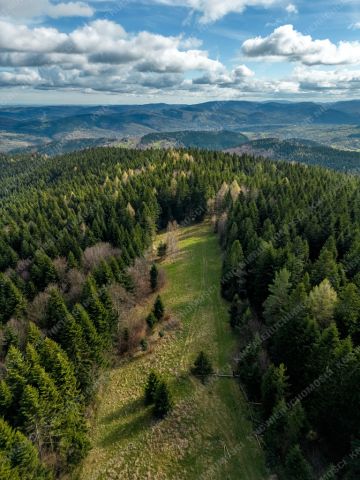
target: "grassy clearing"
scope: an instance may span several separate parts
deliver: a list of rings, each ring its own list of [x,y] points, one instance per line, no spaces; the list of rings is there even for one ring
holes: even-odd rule
[[[231,374],[231,354],[235,347],[234,338],[228,326],[227,306],[220,297],[219,290],[221,255],[217,240],[206,224],[182,229],[179,235],[179,254],[162,264],[167,276],[167,282],[162,294],[166,308],[181,322],[176,330],[166,331],[165,335],[155,346],[152,352],[123,363],[110,371],[106,388],[104,388],[91,432],[93,448],[83,465],[79,476],[80,480],[144,479],[159,480],[217,479],[256,480],[265,479],[266,475],[262,453],[255,439],[247,438],[251,430],[248,408],[234,379],[215,379],[204,385],[187,374],[199,350],[205,350],[211,357],[215,368]],[[142,404],[143,390],[148,374],[152,369],[162,374],[170,384],[174,395],[175,409],[164,421],[156,422],[152,419],[151,411]],[[134,314],[146,314],[150,309],[150,304],[138,308]]]

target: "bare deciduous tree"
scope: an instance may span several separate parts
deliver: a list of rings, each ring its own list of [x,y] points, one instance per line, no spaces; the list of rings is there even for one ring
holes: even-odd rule
[[[109,243],[100,242],[95,245],[91,247],[86,248],[83,255],[83,263],[85,271],[89,271],[99,265],[101,261],[116,256],[120,255],[120,250],[115,248]]]
[[[66,290],[65,295],[67,302],[73,304],[79,301],[83,287],[84,283],[85,283],[86,277],[82,272],[77,269],[72,269],[67,272],[66,277]]]

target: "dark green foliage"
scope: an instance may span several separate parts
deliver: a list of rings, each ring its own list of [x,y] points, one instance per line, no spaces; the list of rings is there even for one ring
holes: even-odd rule
[[[146,405],[149,405],[154,404],[156,395],[157,389],[160,383],[160,380],[158,376],[153,372],[151,372],[148,377],[147,383],[145,388],[144,399]]]
[[[0,418],[0,478],[3,480],[49,480],[53,478],[49,471],[42,465],[37,451],[33,444],[22,433],[11,428],[9,424]]]
[[[39,291],[44,289],[48,284],[57,282],[57,274],[54,266],[50,258],[45,252],[41,251],[36,251],[34,259],[30,272],[31,276],[31,280],[35,286]]]
[[[0,272],[0,324],[5,323],[13,316],[17,317],[21,316],[24,312],[26,304],[22,294],[19,290],[14,284],[7,276]]]
[[[145,135],[141,140],[141,145],[151,145],[160,142],[169,143],[178,147],[193,148],[200,148],[212,150],[222,150],[237,147],[248,140],[246,136],[240,133],[228,131],[213,132],[211,131],[181,131],[179,132],[171,132],[153,133]]]
[[[171,394],[167,385],[164,381],[160,381],[158,385],[157,385],[154,404],[154,416],[159,419],[163,418],[170,412],[173,407],[173,403],[172,399]]]
[[[201,351],[197,357],[191,370],[193,374],[194,375],[202,377],[206,377],[212,374],[214,370],[213,369],[211,362],[207,355],[202,351]]]
[[[286,375],[286,371],[285,367],[282,363],[278,368],[273,365],[270,365],[263,378],[261,388],[262,403],[264,415],[265,418],[268,418],[276,405],[282,400],[286,398],[289,387],[287,382],[288,378]]]
[[[238,294],[235,294],[232,301],[231,306],[229,310],[230,320],[230,324],[232,328],[237,329],[241,329],[246,326],[251,318],[251,313],[248,302],[240,299]]]
[[[283,472],[285,458],[296,444],[300,444],[304,453],[315,447],[306,436],[310,427],[321,440],[316,446],[322,453],[335,452],[345,457],[360,430],[360,414],[358,389],[360,356],[356,348],[359,344],[360,232],[360,178],[315,168],[208,151],[136,151],[111,148],[89,150],[58,158],[0,159],[0,330],[6,369],[0,391],[1,408],[9,424],[23,431],[26,425],[37,431],[36,446],[55,460],[57,473],[61,473],[85,454],[87,447],[84,423],[85,404],[91,400],[98,369],[111,349],[118,323],[109,294],[114,283],[120,283],[128,292],[137,289],[127,269],[151,245],[157,227],[165,228],[169,221],[188,222],[202,220],[208,209],[216,218],[224,253],[224,266],[221,290],[231,303],[230,320],[238,333],[242,349],[237,371],[251,399],[264,405],[263,421],[283,402],[298,395],[330,368],[334,373],[309,394],[300,406],[294,407],[264,435],[271,458],[278,472]],[[41,290],[50,296],[46,312],[36,320],[41,331],[30,325],[26,307]],[[331,283],[333,311],[321,314],[321,301],[313,288]],[[81,297],[72,288],[68,273],[79,273],[85,280]],[[165,316],[161,299],[153,313],[158,320]],[[42,415],[55,420],[44,429]],[[89,248],[94,247],[100,254],[88,258]],[[4,477],[12,465],[3,460]],[[345,368],[337,367],[342,358],[347,359]],[[285,366],[287,379],[280,373],[281,363]],[[167,254],[165,245],[158,253]]]
[[[266,424],[266,428],[264,436],[268,453],[269,463],[274,467],[281,465],[282,461],[294,444],[299,442],[304,432],[306,421],[306,415],[300,402],[296,402],[294,406],[289,409],[284,400],[281,400],[274,408]]]
[[[157,266],[154,264],[153,264],[150,270],[150,282],[151,288],[154,292],[155,291],[158,285],[158,278],[159,274]]]
[[[224,261],[222,281],[221,286],[224,297],[230,300],[237,294],[241,296],[245,295],[244,285],[245,283],[245,270],[243,249],[239,240],[234,240],[229,250],[226,252]]]
[[[143,352],[144,350],[144,352],[148,350],[148,341],[146,339],[142,339],[140,342],[140,345]]]
[[[283,475],[284,480],[310,480],[314,479],[311,468],[307,461],[305,459],[301,451],[300,447],[296,444],[290,451],[287,456],[285,461],[284,476]]]
[[[151,330],[153,328],[158,321],[158,320],[155,315],[154,312],[151,312],[146,319],[147,324]]]
[[[345,476],[345,480],[355,480],[359,478],[360,478],[360,441],[358,440],[354,440],[351,445],[351,453],[349,454],[348,461],[348,465],[347,472]]]
[[[154,304],[153,311],[154,315],[158,321],[162,320],[164,316],[165,312],[165,308],[161,298],[160,295],[158,295]]]

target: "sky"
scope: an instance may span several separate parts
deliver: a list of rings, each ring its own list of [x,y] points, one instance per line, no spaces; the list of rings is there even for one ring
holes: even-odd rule
[[[111,104],[168,103],[196,103],[212,100],[244,100],[333,101],[360,97],[360,0],[139,0],[90,0],[86,1],[26,0],[0,0],[0,106],[15,104]]]

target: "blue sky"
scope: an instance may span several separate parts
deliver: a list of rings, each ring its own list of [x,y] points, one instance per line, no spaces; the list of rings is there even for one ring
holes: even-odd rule
[[[192,103],[217,99],[252,99],[313,100],[330,101],[360,97],[360,2],[356,0],[329,1],[289,0],[99,0],[95,1],[15,0],[0,0],[0,104],[131,103],[165,102],[172,103]]]

